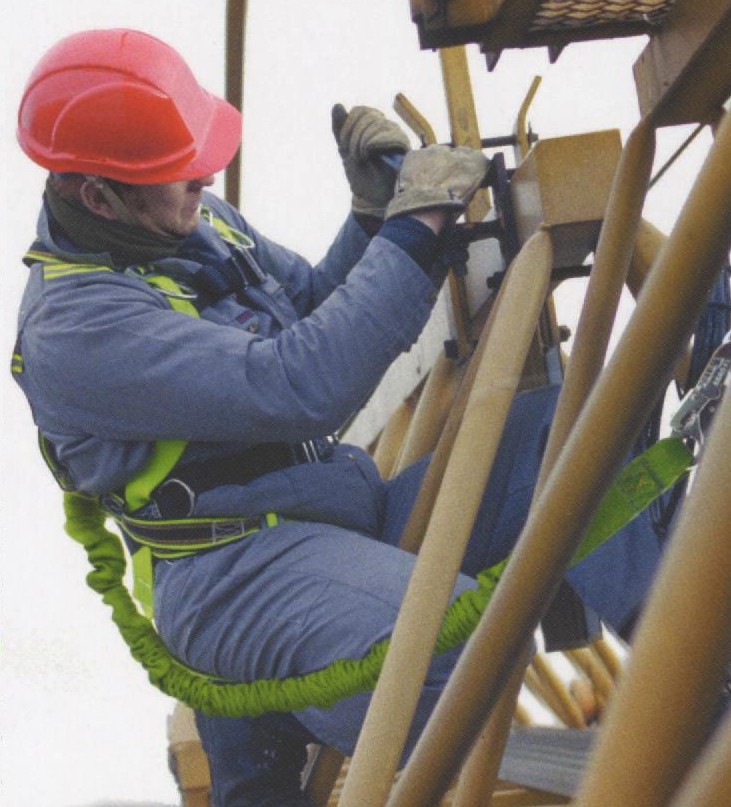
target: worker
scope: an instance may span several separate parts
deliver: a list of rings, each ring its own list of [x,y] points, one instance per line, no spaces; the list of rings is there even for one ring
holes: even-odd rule
[[[395,546],[424,471],[426,459],[385,483],[366,452],[335,437],[340,427],[361,407],[394,359],[413,345],[427,321],[446,273],[454,222],[483,180],[487,161],[480,150],[434,146],[413,151],[399,126],[371,107],[335,108],[334,135],[352,191],[352,209],[322,261],[315,266],[259,233],[234,209],[207,190],[240,146],[241,115],[233,106],[202,89],[181,56],[166,44],[138,30],[81,31],[60,41],[43,56],[29,78],[18,113],[20,147],[48,173],[35,242],[25,258],[31,271],[20,309],[14,373],[31,405],[52,468],[67,484],[113,508],[121,495],[132,515],[152,525],[227,517],[244,526],[233,538],[212,526],[197,550],[154,560],[154,603],[157,628],[170,651],[192,668],[236,682],[301,676],[339,659],[358,659],[390,634],[415,560]],[[344,698],[331,708],[244,718],[197,717],[212,769],[214,807],[305,807],[299,779],[307,743],[317,741],[351,754],[370,698],[365,694]],[[517,396],[454,594],[475,587],[475,574],[508,554],[524,522],[556,396],[555,386]],[[656,560],[656,541],[642,521],[612,540],[611,573],[591,558],[576,569],[577,588],[608,622],[620,623],[642,597]],[[405,751],[410,750],[457,658],[457,649],[434,658]],[[161,446],[175,449],[173,463],[142,499],[131,492],[155,475]],[[398,179],[379,154],[405,153]],[[128,534],[131,552],[141,549]]]

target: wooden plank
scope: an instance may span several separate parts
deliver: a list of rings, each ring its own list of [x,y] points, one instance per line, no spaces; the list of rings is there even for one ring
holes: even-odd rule
[[[710,122],[716,119],[722,106],[731,95],[731,0],[679,0],[668,15],[661,30],[654,35],[634,65],[634,74],[641,114],[652,117],[654,123],[659,126],[698,122]]]

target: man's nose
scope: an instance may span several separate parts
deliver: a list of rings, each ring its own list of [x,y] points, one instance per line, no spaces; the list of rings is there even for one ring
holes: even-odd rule
[[[215,180],[214,175],[210,175],[192,180],[190,184],[196,189],[196,190],[203,187],[209,187],[213,185]]]

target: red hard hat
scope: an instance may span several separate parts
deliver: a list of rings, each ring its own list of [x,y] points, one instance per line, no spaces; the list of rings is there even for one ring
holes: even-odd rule
[[[66,37],[48,51],[31,74],[20,105],[18,117],[18,140],[25,153],[35,162],[52,171],[92,174],[130,183],[154,184],[205,177],[221,170],[231,161],[241,141],[241,115],[232,105],[201,88],[183,58],[167,44],[147,34],[132,29],[88,30]]]

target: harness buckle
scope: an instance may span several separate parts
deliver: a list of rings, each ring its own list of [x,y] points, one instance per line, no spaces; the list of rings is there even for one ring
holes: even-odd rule
[[[298,463],[311,463],[323,461],[330,459],[334,453],[334,449],[338,442],[337,438],[333,435],[329,435],[323,438],[314,438],[292,446],[292,452],[295,459]]]
[[[196,501],[196,494],[190,486],[180,479],[174,477],[165,480],[153,492],[152,499],[156,504],[162,518],[166,519],[187,518],[192,516]]]

